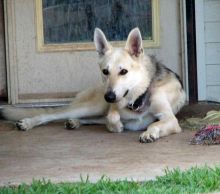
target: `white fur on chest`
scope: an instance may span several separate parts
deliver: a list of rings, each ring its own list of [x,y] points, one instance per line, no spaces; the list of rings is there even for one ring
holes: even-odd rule
[[[140,121],[150,113],[148,111],[140,112],[136,112],[131,110],[126,107],[127,108],[121,109],[120,108],[119,113],[122,120],[140,120]]]

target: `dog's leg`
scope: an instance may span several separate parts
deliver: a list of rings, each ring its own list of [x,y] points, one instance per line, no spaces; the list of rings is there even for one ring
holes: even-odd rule
[[[140,136],[140,142],[143,143],[148,143],[153,142],[157,139],[161,137],[169,135],[173,133],[177,133],[181,132],[181,129],[175,116],[169,116],[171,117],[166,117],[166,119],[163,119],[152,124],[148,127],[147,131],[143,132]]]
[[[70,129],[75,129],[81,126],[81,125],[94,124],[106,125],[107,121],[105,117],[100,117],[102,118],[97,118],[81,119],[70,119],[66,121],[64,125],[65,125],[65,128]]]
[[[152,111],[152,112],[159,121],[152,123],[147,129],[147,131],[143,132],[140,136],[140,142],[142,143],[146,143],[153,142],[157,139],[161,137],[166,136],[173,133],[177,133],[181,132],[181,129],[178,123],[178,121],[173,113],[171,106],[166,97],[162,97],[162,95],[161,94],[159,98],[155,98],[150,107]]]
[[[111,132],[117,132],[119,133],[123,131],[123,125],[120,119],[120,115],[117,109],[117,105],[116,104],[112,104],[110,107],[107,117],[107,125],[106,123],[107,129]]]
[[[89,117],[96,116],[105,115],[106,111],[107,111],[107,107],[106,103],[96,103],[86,102],[84,103],[80,103],[72,105],[72,107],[61,110],[63,111],[58,111],[52,114],[44,114],[30,118],[26,118],[21,120],[16,123],[16,125],[18,128],[19,129],[25,131],[30,129],[36,126],[47,123],[53,121],[60,120],[64,120],[69,119],[76,118],[76,119],[84,117]]]

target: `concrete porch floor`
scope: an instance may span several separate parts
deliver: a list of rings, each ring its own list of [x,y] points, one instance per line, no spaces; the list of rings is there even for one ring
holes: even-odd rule
[[[0,122],[0,185],[18,184],[23,182],[30,183],[33,179],[40,179],[42,178],[49,179],[54,182],[71,181],[80,181],[80,174],[85,178],[88,174],[91,181],[97,181],[103,174],[113,179],[126,179],[143,180],[152,179],[159,175],[164,175],[164,168],[173,168],[178,167],[185,169],[196,165],[200,166],[206,164],[211,165],[220,164],[219,146],[201,146],[189,145],[189,141],[195,132],[188,130],[184,130],[183,133],[173,135],[160,139],[154,143],[148,144],[142,144],[138,142],[139,132],[125,132],[120,134],[110,133],[106,130],[104,126],[84,126],[75,130],[71,131],[63,129],[63,123],[54,123],[36,128],[27,132],[17,131],[10,123]],[[181,118],[188,116],[192,116],[203,115],[207,110],[214,109],[220,110],[220,106],[214,105],[195,105],[185,107],[178,117]]]

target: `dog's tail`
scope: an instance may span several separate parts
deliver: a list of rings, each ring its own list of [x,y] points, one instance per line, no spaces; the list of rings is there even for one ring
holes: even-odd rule
[[[2,119],[12,121],[17,121],[26,118],[30,118],[38,115],[45,114],[50,114],[55,113],[58,109],[62,109],[60,108],[55,107],[53,108],[29,108],[11,107],[8,107],[0,109],[0,119]]]

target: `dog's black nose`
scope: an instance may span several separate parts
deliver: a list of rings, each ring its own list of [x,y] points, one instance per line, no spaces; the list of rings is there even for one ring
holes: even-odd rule
[[[105,95],[104,97],[106,101],[110,103],[114,103],[116,100],[116,96],[114,92],[112,91],[108,91]]]

